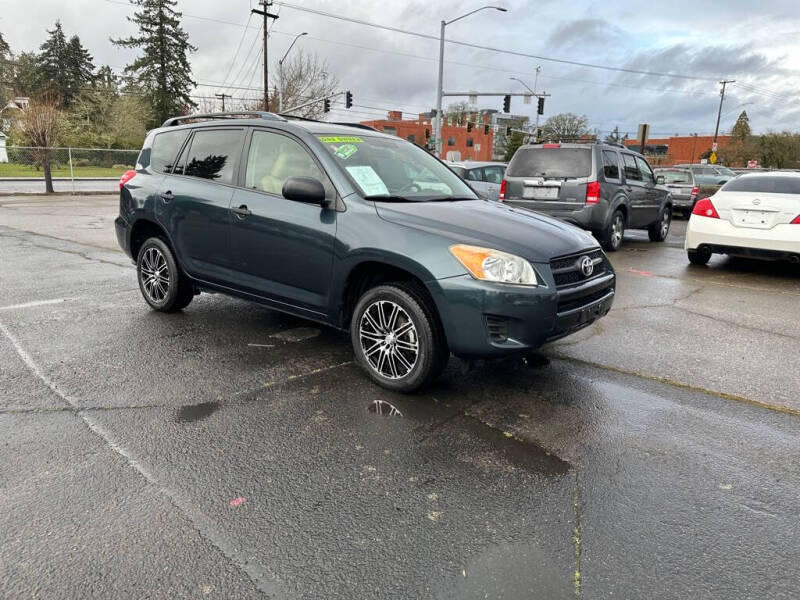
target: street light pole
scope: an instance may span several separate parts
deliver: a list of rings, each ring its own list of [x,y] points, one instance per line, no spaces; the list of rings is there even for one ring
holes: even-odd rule
[[[541,70],[541,66],[537,65],[536,70],[535,80],[533,88],[534,97],[535,96],[537,87],[539,74]],[[535,122],[535,133],[538,141],[539,117],[540,117],[539,112],[537,107]]]
[[[283,110],[283,64],[289,53],[298,39],[299,37],[307,35],[307,32],[303,32],[296,35],[286,52],[283,56],[279,61],[279,112]]]
[[[442,145],[442,137],[441,133],[442,121],[443,73],[444,54],[445,30],[446,26],[482,10],[488,9],[492,9],[504,12],[508,12],[506,8],[498,6],[486,5],[471,11],[449,21],[442,20],[440,30],[440,43],[438,73],[437,94],[436,112],[434,126],[434,141],[435,151],[437,156],[441,155]]]

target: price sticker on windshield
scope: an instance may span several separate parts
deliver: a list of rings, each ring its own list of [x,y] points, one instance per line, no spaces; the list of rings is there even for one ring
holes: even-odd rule
[[[347,136],[320,136],[319,138],[321,142],[326,143],[361,143],[364,141],[361,137]]]

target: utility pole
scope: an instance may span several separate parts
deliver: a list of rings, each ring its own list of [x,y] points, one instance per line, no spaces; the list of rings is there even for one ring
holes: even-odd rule
[[[220,98],[222,101],[222,112],[225,112],[225,98],[232,98],[232,96],[228,94],[222,93],[220,94],[215,94],[215,97]]]
[[[725,95],[725,91],[727,83],[734,83],[736,80],[724,80],[720,82],[722,86],[720,93],[720,100],[717,119],[716,124],[714,137],[713,141],[712,152],[716,153],[717,149],[717,141],[722,107]]]
[[[272,4],[272,0],[260,0],[259,3],[263,8],[263,10],[251,9],[251,13],[258,14],[263,16],[263,71],[264,93],[264,110],[269,111],[268,72],[268,18],[279,19],[278,15],[267,12]]]
[[[534,96],[536,96],[536,92],[539,74],[541,70],[541,66],[536,66],[536,73],[534,82],[533,91]],[[535,127],[536,137],[538,141],[539,122],[540,116],[537,109],[535,120]]]
[[[691,163],[692,164],[694,164],[694,159],[695,161],[697,143],[698,133],[694,133],[693,135],[694,139],[692,156]]]

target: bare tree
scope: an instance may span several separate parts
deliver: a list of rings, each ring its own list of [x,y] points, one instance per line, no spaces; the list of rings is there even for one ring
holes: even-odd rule
[[[583,136],[589,133],[588,126],[588,118],[584,115],[576,115],[572,113],[559,113],[548,118],[543,127],[541,134],[543,139],[553,141],[577,141]]]
[[[46,193],[54,193],[51,169],[51,152],[53,147],[57,146],[59,138],[64,126],[65,115],[59,110],[57,102],[50,99],[41,99],[30,104],[29,108],[21,113],[15,127],[17,136],[27,144],[35,148],[35,160],[41,164],[44,172]]]
[[[282,85],[283,107],[284,111],[303,104],[311,100],[332,94],[336,91],[339,85],[338,79],[330,73],[327,61],[319,58],[316,53],[306,54],[302,50],[298,50],[282,64]],[[277,63],[270,73],[272,89],[269,109],[275,112],[279,112],[280,83],[281,79]],[[318,119],[323,116],[323,101],[291,112],[295,115],[308,118]]]

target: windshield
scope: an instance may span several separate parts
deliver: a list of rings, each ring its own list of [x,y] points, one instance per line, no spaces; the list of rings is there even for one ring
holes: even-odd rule
[[[590,148],[520,148],[514,155],[507,169],[507,174],[512,177],[530,177],[535,176],[557,178],[571,178],[586,177],[590,175],[592,162]]]
[[[729,181],[721,189],[721,191],[732,192],[751,192],[768,193],[791,194],[800,194],[800,177],[786,176],[751,176],[743,175]]]
[[[691,184],[691,177],[689,172],[677,170],[656,170],[656,177],[660,176],[664,178],[666,184]]]
[[[376,200],[421,201],[478,199],[474,192],[453,172],[427,152],[419,147],[403,140],[369,136],[342,136],[320,135],[319,140],[361,192],[363,197]]]

